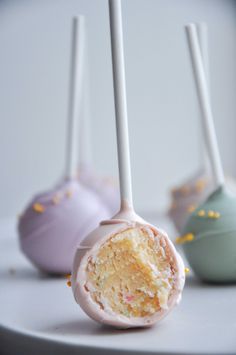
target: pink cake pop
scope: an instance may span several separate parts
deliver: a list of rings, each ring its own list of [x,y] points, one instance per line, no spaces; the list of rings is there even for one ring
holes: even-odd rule
[[[109,213],[101,200],[91,191],[81,184],[75,179],[77,162],[76,155],[77,150],[75,133],[77,126],[77,118],[80,107],[81,89],[81,74],[83,70],[83,38],[84,22],[83,17],[73,18],[72,29],[72,44],[70,86],[68,124],[68,132],[66,162],[66,172],[64,181],[51,190],[37,195],[32,199],[19,221],[18,227],[20,239],[20,246],[25,255],[41,270],[51,273],[70,273],[74,254],[77,246],[84,236],[85,236],[98,225],[101,220],[108,217]]]
[[[120,0],[109,0],[112,55],[116,116],[117,139],[121,203],[120,212],[111,219],[101,222],[99,227],[89,234],[80,244],[75,255],[72,276],[72,287],[75,299],[89,316],[99,322],[123,328],[138,327],[149,327],[167,315],[180,300],[185,278],[184,268],[182,260],[165,232],[157,228],[145,221],[134,212],[132,198],[130,163],[125,82],[122,30],[121,7]]]

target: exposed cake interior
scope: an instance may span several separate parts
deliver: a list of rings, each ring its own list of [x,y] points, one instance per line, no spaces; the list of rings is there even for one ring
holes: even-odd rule
[[[103,309],[128,317],[147,317],[151,316],[162,309],[167,309],[169,298],[173,291],[175,275],[175,268],[169,248],[163,236],[157,234],[156,230],[152,230],[152,228],[147,226],[141,226],[129,228],[110,237],[99,249],[96,255],[89,257],[87,267],[87,280],[85,288],[90,294],[93,300]]]

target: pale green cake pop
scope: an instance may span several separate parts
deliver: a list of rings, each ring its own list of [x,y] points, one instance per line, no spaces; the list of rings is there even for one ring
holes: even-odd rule
[[[183,236],[176,239],[177,244],[183,244],[183,248],[187,259],[190,265],[197,276],[204,281],[213,282],[236,282],[236,197],[225,188],[225,181],[216,137],[212,112],[206,78],[195,25],[190,23],[186,28],[188,43],[192,61],[192,65],[202,117],[203,130],[206,138],[207,150],[211,164],[212,176],[215,187],[214,191],[190,216],[183,230]]]
[[[206,281],[217,282],[231,282],[236,281],[236,200],[232,193],[221,186],[213,193],[209,197],[206,202],[201,204],[191,215],[183,231],[183,237],[176,238],[177,243],[183,244],[184,252],[191,267],[199,278]]]

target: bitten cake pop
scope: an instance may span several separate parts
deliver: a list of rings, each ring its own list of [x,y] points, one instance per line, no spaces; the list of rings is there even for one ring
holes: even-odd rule
[[[120,328],[143,327],[151,326],[167,315],[180,300],[185,278],[184,268],[182,260],[165,232],[157,228],[145,221],[134,212],[132,198],[129,147],[127,113],[122,29],[121,8],[120,0],[109,0],[109,7],[114,87],[117,140],[121,203],[120,212],[111,219],[101,222],[99,227],[92,232],[82,241],[75,254],[72,277],[72,287],[75,299],[89,316],[99,322],[115,326]]]
[[[110,213],[110,217],[117,213],[119,209],[119,192],[118,185],[114,179],[110,177],[106,176],[100,176],[93,167],[92,151],[91,136],[91,125],[89,105],[89,74],[88,67],[86,64],[83,77],[84,96],[83,94],[83,103],[82,107],[83,111],[80,116],[79,139],[79,151],[78,172],[78,176],[79,182],[83,183],[85,186],[97,194],[97,195],[103,202]],[[88,48],[86,48],[85,55],[88,54]],[[85,41],[85,47],[86,45],[88,41]]]
[[[185,254],[192,268],[198,277],[205,281],[216,282],[229,282],[236,281],[236,264],[235,260],[236,240],[236,197],[228,191],[225,186],[224,176],[218,148],[209,96],[204,69],[197,36],[195,25],[191,24],[186,27],[190,55],[191,53],[192,64],[202,116],[202,120],[204,131],[206,138],[208,152],[212,169],[213,179],[215,183],[216,189],[205,202],[200,205],[191,215],[184,229],[184,236],[177,238],[177,243],[183,244]]]
[[[77,246],[84,236],[85,236],[98,225],[101,220],[108,218],[109,214],[102,202],[92,191],[90,191],[76,180],[77,151],[76,138],[78,117],[80,108],[81,88],[81,75],[83,68],[83,16],[78,18],[74,18],[72,25],[72,45],[69,102],[68,127],[68,133],[66,157],[66,168],[65,179],[52,190],[36,195],[28,205],[20,219],[18,226],[21,248],[25,255],[40,269],[46,272],[53,273],[66,273],[71,272],[72,263],[75,251]]]

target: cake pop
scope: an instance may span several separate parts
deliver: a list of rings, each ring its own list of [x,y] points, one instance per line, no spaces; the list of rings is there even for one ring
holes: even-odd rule
[[[90,95],[89,90],[89,75],[88,66],[86,65],[84,70],[83,81],[84,92],[83,97],[83,103],[82,107],[83,111],[80,116],[79,125],[80,123],[79,132],[79,151],[78,172],[78,176],[79,182],[83,183],[86,187],[96,193],[98,196],[104,203],[106,207],[110,212],[110,217],[114,215],[119,209],[119,192],[118,185],[115,180],[111,177],[107,176],[100,176],[93,167],[92,151],[91,136],[90,108],[89,99]],[[85,55],[88,54],[88,48],[85,48]],[[88,41],[85,41],[85,47],[86,45]],[[89,62],[86,59],[85,62]]]
[[[209,160],[206,151],[206,144],[203,138],[203,153],[204,159],[202,168],[191,177],[188,179],[181,185],[171,190],[171,206],[168,211],[169,216],[173,222],[178,232],[181,233],[185,224],[189,216],[196,208],[203,201],[214,191],[214,186],[210,172]],[[210,88],[209,77],[208,31],[206,23],[198,23],[196,26],[202,58],[208,84],[208,88]],[[226,180],[227,185],[231,190],[236,192],[236,186],[234,180],[227,175]]]
[[[202,114],[202,120],[212,171],[213,178],[216,188],[206,201],[199,206],[190,216],[184,229],[184,235],[176,239],[177,243],[183,244],[184,251],[190,265],[198,277],[204,281],[213,282],[231,282],[236,281],[236,265],[235,260],[236,238],[236,223],[235,219],[236,213],[236,200],[234,195],[226,189],[223,171],[218,148],[210,102],[205,73],[200,52],[195,25],[191,24],[186,27],[189,49],[191,56],[193,69],[198,96]]]
[[[84,236],[85,236],[98,225],[100,221],[109,216],[109,213],[103,203],[94,193],[78,182],[76,178],[77,152],[76,139],[77,119],[80,109],[81,87],[81,74],[83,70],[83,36],[84,26],[83,17],[79,16],[78,18],[74,18],[72,24],[72,44],[71,63],[69,104],[68,125],[68,134],[66,156],[66,171],[64,180],[51,190],[40,194],[34,197],[25,210],[19,221],[18,226],[21,248],[24,253],[39,269],[49,273],[66,273],[71,272],[73,257],[77,246]]]
[[[114,88],[119,172],[121,205],[120,212],[111,219],[101,222],[99,227],[87,236],[80,244],[75,255],[72,276],[72,289],[76,301],[90,317],[99,322],[121,328],[140,327],[146,327],[152,325],[167,315],[180,300],[185,278],[183,262],[166,233],[145,221],[134,212],[132,198],[130,163],[127,112],[122,31],[121,6],[120,0],[109,0],[109,7]]]
[[[207,198],[212,191],[213,187],[210,180],[202,170],[198,172],[181,186],[171,190],[171,195],[172,201],[171,206],[168,211],[168,215],[171,219],[174,224],[177,231],[181,232],[187,220],[190,215],[205,198]]]

